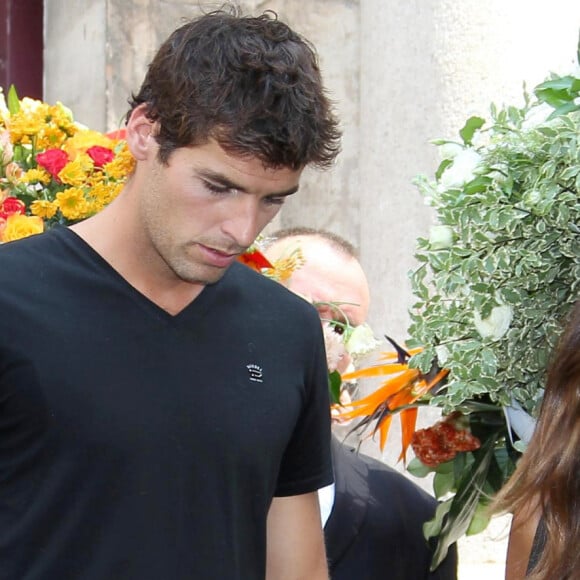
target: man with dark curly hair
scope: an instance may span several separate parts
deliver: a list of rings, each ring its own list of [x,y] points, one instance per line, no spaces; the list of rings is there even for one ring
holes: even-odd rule
[[[270,13],[254,18],[223,11],[207,14],[178,28],[158,50],[127,116],[126,138],[137,165],[119,196],[100,213],[69,228],[62,227],[0,247],[2,331],[0,341],[0,579],[71,580],[319,580],[328,579],[316,490],[332,482],[327,380],[323,338],[316,310],[279,285],[236,261],[297,188],[305,166],[329,167],[339,150],[339,130],[321,81],[316,56],[310,44]]]

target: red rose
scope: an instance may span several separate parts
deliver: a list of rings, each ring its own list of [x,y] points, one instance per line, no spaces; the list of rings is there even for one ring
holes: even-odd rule
[[[24,214],[26,209],[25,204],[20,200],[14,197],[7,197],[0,205],[0,218],[7,219],[8,216],[18,214]]]
[[[37,163],[51,174],[55,179],[58,175],[68,162],[69,160],[68,156],[65,151],[58,149],[50,149],[42,153],[37,154],[36,159]]]
[[[95,166],[99,168],[110,162],[114,159],[115,155],[111,149],[96,145],[87,149],[87,153],[93,161]]]

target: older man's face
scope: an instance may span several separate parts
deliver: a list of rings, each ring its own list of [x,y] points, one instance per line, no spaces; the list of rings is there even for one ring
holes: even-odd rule
[[[305,263],[293,272],[285,286],[314,304],[319,312],[322,322],[347,323],[354,327],[365,322],[368,314],[370,297],[367,279],[358,261],[354,258],[338,251],[319,238],[308,236],[298,236],[283,239],[271,245],[265,252],[267,257],[272,261],[288,256],[299,247]],[[346,353],[337,368],[341,373],[345,370],[350,361]],[[336,330],[340,333],[341,326],[336,324]]]

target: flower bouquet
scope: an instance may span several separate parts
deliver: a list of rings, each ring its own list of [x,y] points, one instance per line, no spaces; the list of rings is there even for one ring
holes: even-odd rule
[[[399,412],[411,417],[403,427],[403,458],[409,444],[417,456],[406,467],[417,477],[434,473],[433,489],[440,502],[435,518],[424,526],[425,537],[438,541],[431,568],[436,568],[446,554],[448,546],[464,535],[484,530],[489,520],[488,502],[509,477],[529,435],[543,392],[545,372],[565,317],[580,293],[580,71],[568,76],[553,76],[526,95],[523,106],[491,107],[490,120],[472,116],[460,132],[460,141],[436,140],[443,159],[432,180],[421,176],[415,183],[435,211],[438,221],[427,238],[418,240],[415,257],[419,265],[410,275],[414,297],[407,347],[388,354],[384,363],[342,378],[395,374],[375,393],[355,404],[348,417],[364,416],[359,428],[380,431],[383,445],[392,415]],[[414,433],[414,406],[431,404],[443,409],[443,420],[432,427]]]
[[[12,86],[6,100],[0,89],[0,242],[6,242],[37,233],[56,224],[70,224],[95,214],[117,196],[132,169],[134,161],[124,140],[89,129],[75,122],[71,111],[60,103],[53,105],[25,97],[20,100]]]

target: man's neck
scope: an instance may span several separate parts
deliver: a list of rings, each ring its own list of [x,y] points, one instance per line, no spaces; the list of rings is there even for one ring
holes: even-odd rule
[[[133,287],[160,308],[172,315],[176,315],[189,305],[202,291],[206,285],[187,282],[176,277],[158,255],[147,256],[134,250],[135,241],[139,235],[131,225],[131,221],[123,218],[122,200],[117,199],[95,216],[72,226],[71,229],[81,238]],[[152,275],[153,272],[161,272],[167,268],[167,276]]]

